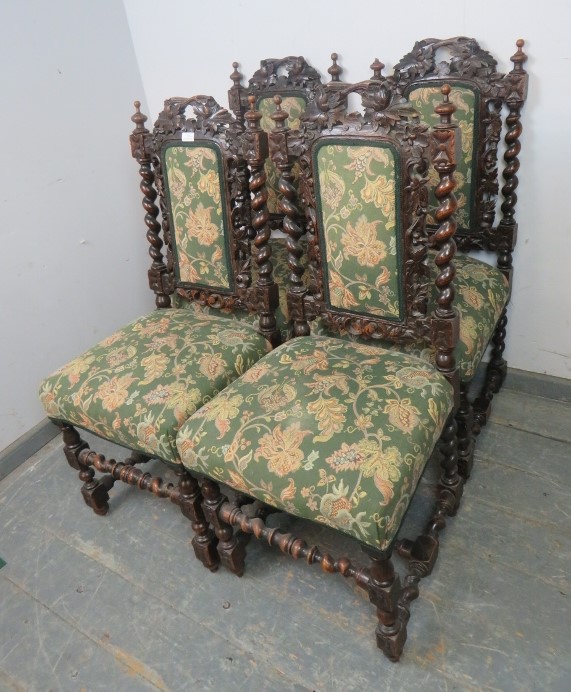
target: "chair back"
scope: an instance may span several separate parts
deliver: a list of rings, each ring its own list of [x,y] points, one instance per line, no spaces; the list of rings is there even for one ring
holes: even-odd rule
[[[248,95],[255,95],[255,107],[262,113],[261,126],[266,133],[271,132],[273,125],[271,114],[274,110],[273,97],[278,94],[282,100],[283,107],[289,114],[289,123],[291,128],[299,128],[300,120],[308,105],[314,101],[317,91],[323,85],[320,73],[308,63],[303,56],[288,56],[280,59],[271,58],[261,60],[259,69],[253,74],[246,88],[241,84],[242,76],[238,71],[238,62],[233,63],[234,70],[230,77],[234,84],[228,93],[230,108],[238,118],[243,117],[248,108]],[[265,172],[267,177],[268,207],[270,214],[270,222],[273,228],[279,228],[283,217],[278,208],[278,184],[279,174],[272,161],[269,157],[265,165]],[[332,64],[328,70],[331,77],[330,85],[341,85],[340,76],[342,69],[337,63],[338,55],[332,53]],[[296,165],[293,171],[295,181],[300,176]]]
[[[319,316],[330,331],[344,332],[367,339],[381,339],[398,342],[422,339],[440,346],[447,354],[441,364],[454,380],[455,366],[452,351],[458,338],[458,318],[453,306],[454,208],[453,182],[455,129],[449,120],[455,106],[448,101],[448,90],[441,105],[440,143],[433,142],[435,164],[440,161],[439,228],[434,238],[438,268],[439,314],[427,314],[429,282],[428,241],[424,223],[427,197],[426,175],[430,133],[410,104],[403,101],[389,80],[370,80],[329,95],[329,108],[306,114],[297,133],[287,129],[280,103],[273,117],[277,124],[270,137],[270,148],[281,174],[280,189],[284,191],[283,208],[288,210],[283,229],[289,236],[291,283],[288,295],[296,335],[307,334],[307,321]],[[307,217],[312,292],[303,287],[298,209],[290,172],[293,159],[298,159],[301,171],[300,197]],[[365,114],[348,114],[337,106],[352,92],[360,94]]]
[[[522,50],[523,41],[518,42],[518,52],[511,58],[515,68],[507,75],[497,72],[497,61],[472,38],[456,37],[444,40],[426,39],[416,43],[411,51],[395,65],[394,77],[398,89],[420,113],[423,121],[432,127],[436,122],[435,106],[439,102],[441,86],[445,83],[452,87],[450,99],[457,107],[455,118],[461,132],[461,153],[457,163],[456,174],[458,210],[457,215],[458,228],[456,241],[462,250],[482,249],[495,250],[505,241],[506,222],[499,231],[495,224],[496,207],[499,193],[498,146],[506,122],[513,140],[514,122],[509,123],[509,118],[516,119],[519,127],[519,113],[525,99],[527,87],[527,76],[522,67],[526,57]],[[502,172],[509,190],[503,190],[504,196],[511,194],[510,189],[517,182],[511,169],[514,152],[510,151],[506,160],[506,165]],[[437,223],[434,214],[438,201],[431,191],[427,219],[429,229],[434,229]],[[431,188],[436,187],[437,179],[433,176]],[[514,225],[513,212],[507,224]],[[509,205],[512,212],[515,203]]]
[[[176,291],[178,297],[214,308],[245,310],[269,315],[275,308],[272,296],[275,291],[270,267],[264,267],[263,277],[253,286],[251,268],[251,240],[255,242],[261,253],[269,239],[268,218],[262,182],[256,174],[267,155],[267,135],[257,126],[262,114],[255,113],[246,126],[209,96],[196,96],[189,98],[172,98],[167,100],[155,124],[150,145],[151,156],[162,221],[162,238],[166,245],[166,272],[171,293]],[[161,248],[154,237],[150,239],[152,252]],[[272,319],[265,323],[268,333],[272,330]]]

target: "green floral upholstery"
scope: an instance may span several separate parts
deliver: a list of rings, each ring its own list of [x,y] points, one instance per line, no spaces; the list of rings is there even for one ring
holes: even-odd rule
[[[266,340],[249,325],[209,316],[199,319],[189,311],[168,309],[156,311],[129,324],[47,378],[41,385],[40,397],[48,417],[77,425],[112,441],[170,462],[179,462],[175,441],[177,431],[185,420],[198,408],[259,360],[267,350]]]
[[[279,288],[279,306],[276,312],[276,320],[284,341],[289,338],[289,319],[287,303],[287,291],[289,272],[287,261],[288,255],[285,238],[271,238],[270,244],[272,251],[272,261],[274,268],[273,277]],[[173,306],[177,308],[186,308],[198,314],[211,314],[236,320],[243,320],[257,327],[259,319],[257,313],[249,313],[239,310],[219,309],[202,306],[196,302],[191,302],[179,296],[175,293],[172,297]],[[253,261],[253,282],[257,276],[257,265]],[[254,254],[257,249],[253,248]]]
[[[223,172],[220,152],[215,144],[207,142],[190,142],[168,147],[164,153],[164,162],[172,228],[173,246],[175,261],[175,272],[179,282],[196,284],[225,289],[230,288],[232,274],[225,232],[227,225],[223,179]]]
[[[401,287],[397,249],[400,245],[396,229],[400,227],[395,213],[398,208],[396,196],[396,163],[392,147],[382,142],[354,144],[350,140],[329,140],[316,146],[314,153],[314,169],[317,173],[316,197],[319,201],[320,232],[325,253],[323,257],[324,281],[329,303],[333,308],[340,308],[387,318],[400,318],[403,306],[400,299]]]
[[[455,353],[456,361],[459,368],[461,380],[467,382],[473,378],[493,333],[496,324],[508,300],[509,290],[507,279],[498,269],[472,257],[464,255],[457,255],[454,260],[457,272],[455,281],[456,293],[454,304],[460,314],[460,337]],[[430,363],[434,363],[435,350],[421,342],[403,345],[380,341],[375,343],[384,348],[397,349],[417,356]],[[311,328],[313,333],[348,338],[352,338],[346,333],[332,333],[325,326],[321,319],[312,322]],[[437,294],[437,290],[433,283],[432,303],[428,310],[434,310]],[[437,272],[434,264],[431,260],[429,264],[432,272],[432,283]]]
[[[200,472],[292,514],[332,526],[370,545],[385,550],[394,538],[425,465],[432,452],[453,404],[452,386],[433,367],[414,357],[369,346],[325,337],[296,338],[274,350],[190,418],[181,428],[176,441],[184,467]]]
[[[265,170],[267,178],[266,187],[267,185],[268,199],[267,203],[268,211],[272,214],[278,214],[278,206],[279,190],[278,185],[280,174],[272,160],[268,157],[265,164]],[[304,112],[306,105],[306,99],[301,96],[282,96],[282,109],[289,114],[288,123],[288,127],[292,129],[297,129],[300,124],[300,116]],[[262,115],[260,123],[263,130],[268,133],[272,131],[275,126],[274,122],[270,116],[275,111],[276,107],[272,97],[261,98],[257,104],[257,108]],[[296,186],[299,179],[299,167],[296,161],[293,167],[292,172]]]
[[[453,85],[450,95],[450,100],[456,105],[457,109],[454,115],[454,122],[460,127],[462,154],[458,161],[454,175],[457,186],[454,192],[458,202],[458,209],[455,216],[459,229],[471,229],[471,206],[473,161],[478,152],[474,152],[474,138],[475,114],[477,106],[477,97],[473,87]],[[442,102],[441,85],[435,86],[414,88],[408,95],[409,102],[420,112],[423,121],[431,127],[439,123],[439,117],[435,111],[435,106]],[[431,165],[429,173],[429,187],[430,191],[427,223],[435,225],[434,213],[438,205],[434,192],[439,180],[435,169]]]

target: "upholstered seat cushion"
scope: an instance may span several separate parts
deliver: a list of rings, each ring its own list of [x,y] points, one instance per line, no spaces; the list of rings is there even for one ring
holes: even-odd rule
[[[460,337],[455,353],[456,360],[462,381],[467,382],[473,378],[492,336],[496,324],[508,300],[509,292],[507,279],[497,268],[470,256],[458,254],[455,258],[456,274],[455,282],[456,294],[454,305],[458,310],[460,317]],[[434,364],[435,351],[423,342],[398,345],[382,341],[369,342],[384,348],[396,349],[414,355]],[[334,333],[328,330],[322,320],[318,319],[311,324],[313,333],[346,338],[352,338],[346,333]],[[436,266],[430,261],[432,289],[430,311],[434,308],[437,295],[437,290],[433,282],[436,275]]]
[[[40,396],[48,417],[77,425],[112,441],[170,462],[179,463],[175,440],[178,429],[192,413],[260,359],[267,352],[267,342],[252,326],[206,315],[199,317],[186,310],[169,309],[156,311],[129,324],[47,378],[41,385]]]
[[[424,467],[433,450],[453,403],[452,386],[432,366],[414,357],[379,348],[326,337],[313,336],[293,339],[270,353],[185,422],[176,438],[183,466],[205,474],[280,509],[334,527],[380,549],[386,549],[395,536]]]

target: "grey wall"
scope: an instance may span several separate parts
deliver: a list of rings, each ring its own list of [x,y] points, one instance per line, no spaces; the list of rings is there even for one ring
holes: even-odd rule
[[[123,324],[154,307],[153,298],[146,285],[147,251],[136,161],[131,160],[128,139],[133,100],[145,96],[122,0],[34,0],[3,0],[0,10],[0,46],[2,117],[2,159],[0,187],[0,233],[2,252],[0,276],[1,313],[0,352],[0,451],[45,416],[37,396],[38,383],[46,375]]]

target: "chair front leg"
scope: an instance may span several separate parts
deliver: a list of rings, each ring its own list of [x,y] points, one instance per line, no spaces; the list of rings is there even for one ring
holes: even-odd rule
[[[79,478],[83,483],[81,493],[86,504],[98,515],[102,516],[107,514],[109,509],[109,496],[108,492],[113,486],[115,482],[112,476],[107,475],[96,480],[94,468],[83,463],[80,458],[82,452],[89,449],[88,443],[84,441],[74,427],[66,423],[60,423],[64,444],[64,453],[70,466],[79,471]]]
[[[366,588],[371,602],[376,608],[379,621],[375,631],[378,648],[382,650],[385,656],[394,662],[398,661],[402,653],[407,637],[407,622],[409,615],[408,611],[401,611],[399,604],[403,592],[398,574],[396,574],[391,558],[377,556],[365,549],[371,559],[371,564],[369,568],[369,580]]]
[[[465,481],[469,478],[472,470],[474,459],[474,448],[473,417],[474,419],[473,407],[468,397],[469,389],[469,384],[462,383],[460,389],[460,404],[456,415],[456,419],[458,427],[458,472]]]
[[[504,309],[495,329],[492,339],[492,347],[491,358],[488,364],[486,372],[486,377],[480,393],[474,403],[474,422],[473,426],[474,434],[478,435],[483,427],[487,424],[491,413],[491,406],[494,395],[500,391],[507,374],[507,362],[503,357],[503,353],[505,349],[506,327],[508,322],[506,309]]]

